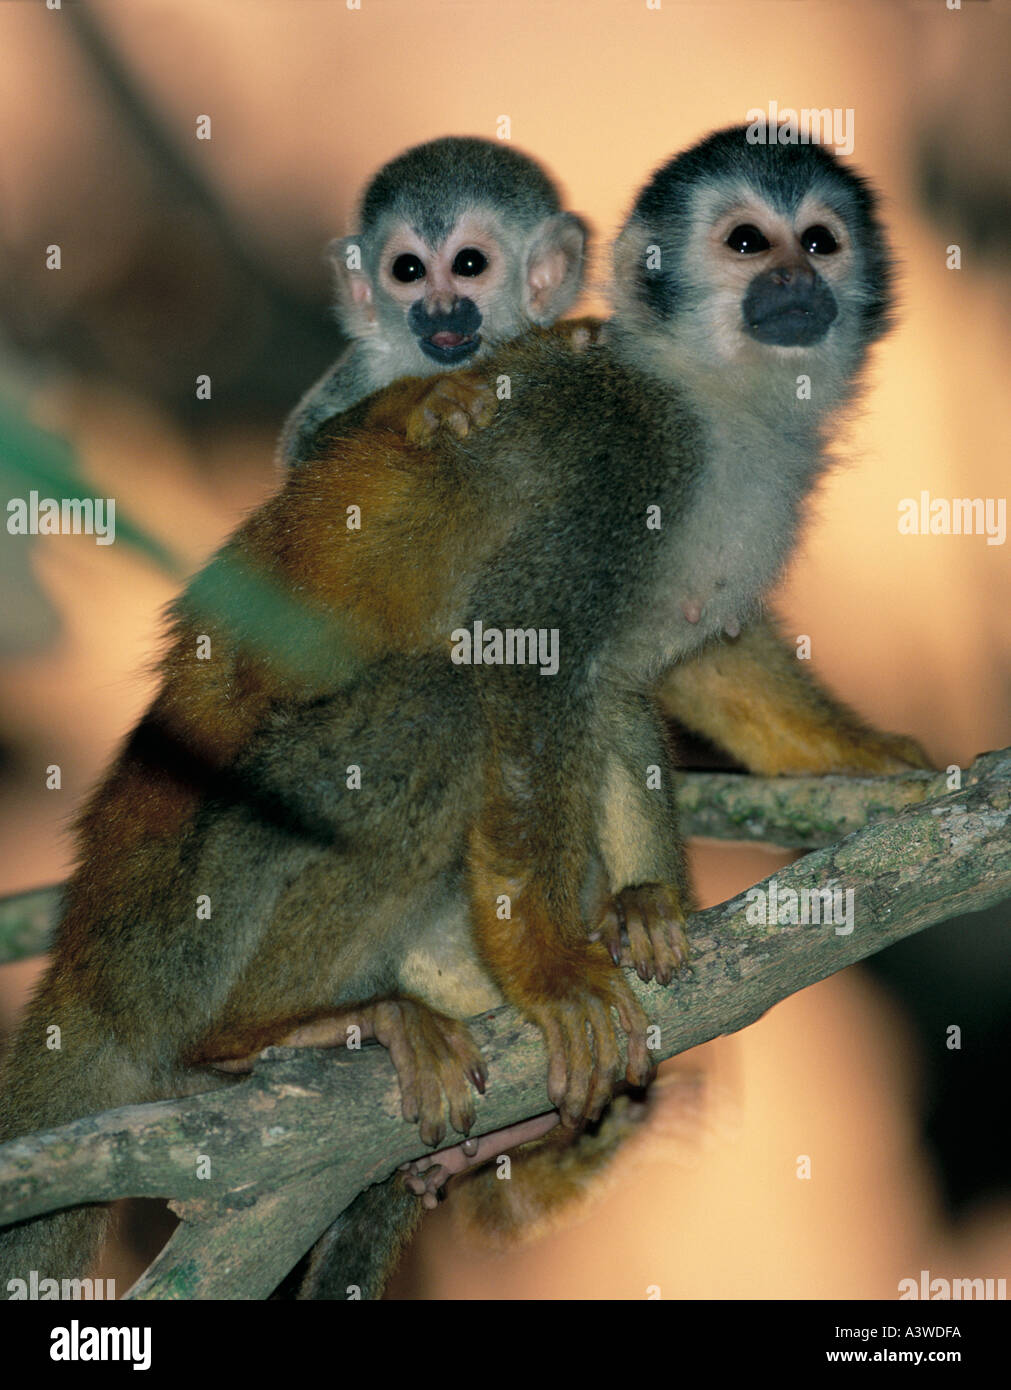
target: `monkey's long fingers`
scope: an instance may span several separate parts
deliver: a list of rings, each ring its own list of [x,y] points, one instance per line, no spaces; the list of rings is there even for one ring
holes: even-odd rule
[[[623,956],[623,944],[624,916],[620,901],[616,896],[607,901],[596,926],[589,938],[592,941],[601,940],[615,965],[620,967]]]
[[[489,424],[497,408],[497,399],[493,390],[485,384],[466,382],[466,391],[462,393],[458,409],[451,409],[442,416],[442,420],[458,438],[465,438],[469,433],[472,425],[482,428]]]
[[[444,422],[452,432],[459,438],[464,438],[469,432],[471,422],[467,414],[460,408],[449,412],[444,418]]]
[[[627,897],[623,903],[626,930],[632,963],[639,978],[645,982],[652,978],[654,967],[654,956],[652,942],[642,904],[635,897]]]
[[[472,1087],[483,1091],[486,1080],[484,1060],[467,1027],[413,1000],[383,1001],[373,1007],[377,1039],[389,1048],[399,1078],[404,1118],[418,1123],[424,1143],[437,1146],[445,1137],[448,1120],[455,1130],[466,1135],[474,1124],[475,1114]]]
[[[687,962],[690,952],[684,928],[685,907],[681,893],[675,886],[661,883],[649,883],[624,889],[606,904],[595,936],[603,938],[615,963],[633,965],[639,977],[645,981],[655,978],[662,984],[668,984],[678,970]]]
[[[461,1024],[446,1028],[445,1033],[446,1041],[460,1066],[478,1093],[484,1094],[487,1082],[487,1071],[484,1059],[468,1028]]]
[[[669,984],[674,975],[689,961],[690,951],[682,919],[656,916],[649,918],[647,924],[651,939],[656,979],[663,985]]]
[[[471,399],[469,410],[471,419],[475,425],[481,428],[486,427],[491,421],[497,409],[498,399],[495,392],[491,386],[482,384],[475,389]]]
[[[620,1071],[620,1055],[608,1005],[594,996],[588,1003],[587,1019],[592,1035],[595,1058],[595,1064],[585,1108],[585,1118],[592,1122],[598,1118],[610,1100]]]
[[[625,980],[621,979],[614,989],[612,1001],[627,1039],[627,1054],[626,1079],[630,1085],[641,1087],[646,1085],[650,1079],[654,1069],[646,1044],[648,1021],[646,1014],[632,993]]]
[[[438,1146],[445,1139],[447,1131],[447,1092],[443,1084],[443,1071],[435,1054],[431,1050],[416,1047],[415,1072],[419,1094],[418,1120],[420,1137],[429,1146]],[[458,1107],[464,1110],[469,1097],[465,1082],[461,1076],[460,1085],[464,1095],[463,1101],[457,1100]],[[472,1122],[472,1106],[469,1122],[464,1114],[458,1114],[468,1129]]]
[[[552,1104],[560,1109],[566,1092],[568,1070],[562,1025],[560,1020],[552,1010],[534,1012],[534,1020],[542,1030],[548,1055],[548,1067],[547,1090]]]
[[[410,1192],[420,1197],[425,1208],[431,1210],[438,1206],[439,1200],[438,1194],[451,1175],[451,1171],[439,1163],[427,1168],[415,1170],[415,1165],[408,1165],[410,1170],[405,1177],[404,1182]]]
[[[624,894],[626,915],[631,916],[633,910],[641,922],[646,938],[644,951],[647,974],[643,976],[636,961],[636,968],[641,978],[648,979],[653,976],[662,984],[667,984],[689,959],[690,951],[684,927],[685,913],[681,895],[674,887],[664,884],[645,884]]]
[[[440,1071],[440,1080],[448,1103],[450,1124],[459,1133],[468,1134],[475,1121],[475,1110],[472,1091],[466,1073],[460,1068],[456,1058],[449,1057]]]
[[[475,1119],[475,1109],[471,1087],[483,1094],[486,1086],[486,1073],[484,1061],[479,1050],[467,1030],[461,1027],[458,1031],[451,1032],[446,1039],[449,1049],[442,1071],[442,1079],[449,1105],[450,1121],[456,1132],[467,1134],[473,1126]]]
[[[417,1009],[405,1002],[385,1001],[375,1006],[376,1037],[389,1051],[398,1079],[403,1117],[407,1122],[418,1123],[423,1143],[432,1146],[439,1144],[446,1134],[441,1088],[432,1085],[431,1068],[425,1065],[429,1053],[419,1045]]]
[[[594,1055],[590,1034],[586,1028],[587,1014],[595,1001],[589,995],[577,1002],[562,1017],[562,1039],[565,1058],[566,1074],[565,1091],[559,1107],[563,1123],[573,1127],[579,1126],[585,1118],[594,1075]]]
[[[401,1095],[402,1114],[406,1121],[413,1123],[418,1121],[421,1101],[416,1054],[405,1029],[400,1005],[394,1001],[380,1003],[374,1006],[375,1034],[377,1039],[388,1051],[397,1074]]]

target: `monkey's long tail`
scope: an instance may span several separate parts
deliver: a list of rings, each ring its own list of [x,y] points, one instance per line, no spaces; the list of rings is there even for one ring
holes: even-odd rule
[[[0,1084],[0,1143],[150,1097],[150,1078],[105,1036],[101,1041],[84,1007],[64,1005],[55,1011],[44,986],[10,1048]],[[77,1279],[89,1272],[109,1223],[109,1207],[92,1203],[0,1227],[0,1300],[10,1298],[20,1289],[10,1281],[30,1279],[33,1270],[40,1278]],[[60,1018],[60,1048],[47,1047],[47,1032],[54,1017]]]
[[[337,1219],[318,1241],[310,1254],[307,1270],[296,1295],[299,1300],[344,1300],[356,1296],[372,1300],[380,1297],[402,1254],[417,1230],[424,1212],[421,1201],[405,1188],[397,1173],[383,1183],[367,1188]]]

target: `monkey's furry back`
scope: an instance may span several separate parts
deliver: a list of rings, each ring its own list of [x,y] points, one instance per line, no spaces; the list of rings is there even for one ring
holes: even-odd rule
[[[177,605],[181,623],[210,575],[237,550],[271,565],[290,584],[285,566],[334,545],[354,546],[340,504],[358,501],[374,479],[343,472],[350,457],[383,478],[401,469],[405,486],[420,479],[426,515],[363,515],[363,530],[374,528],[381,562],[385,526],[402,565],[417,535],[460,527],[464,552],[447,572],[444,591],[412,595],[432,620],[423,646],[399,654],[395,681],[383,687],[388,655],[366,655],[351,679],[324,654],[306,687],[245,718],[243,662],[205,673],[215,705],[189,697],[201,734],[224,756],[225,796],[217,778],[189,781],[186,762],[158,724],[165,689],[135,731],[83,818],[85,863],[58,936],[56,960],[25,1020],[8,1063],[0,1139],[118,1105],[210,1087],[208,1074],[186,1074],[186,1058],[202,1037],[227,1021],[254,966],[282,1001],[317,1003],[328,987],[328,962],[318,951],[342,946],[334,917],[297,890],[278,892],[302,864],[319,865],[319,827],[334,831],[332,909],[346,897],[359,921],[366,907],[354,891],[367,881],[342,845],[355,828],[321,784],[296,777],[299,815],[287,815],[283,798],[254,775],[261,801],[235,804],[252,768],[302,766],[287,751],[292,726],[324,732],[330,778],[354,760],[355,707],[383,709],[409,777],[422,738],[426,759],[458,770],[426,783],[440,813],[424,822],[391,799],[396,828],[384,827],[377,802],[379,843],[394,845],[397,865],[425,863],[432,878],[454,870],[461,856],[479,771],[461,757],[460,704],[447,696],[453,684],[473,717],[484,699],[500,705],[518,740],[578,738],[610,655],[648,608],[685,518],[704,484],[702,421],[674,388],[642,375],[600,347],[578,354],[544,334],[535,334],[492,358],[488,372],[511,383],[511,395],[490,427],[462,442],[442,438],[431,451],[384,444],[376,431],[354,434],[368,400],[322,432],[317,456],[247,523]],[[479,619],[487,627],[558,628],[560,671],[453,668],[449,660],[449,632]],[[0,1233],[0,1263],[7,1277],[85,1260],[98,1232],[95,1210],[41,1218]],[[241,835],[241,863],[215,879],[220,893],[213,920],[193,930],[193,902],[206,889],[209,866],[229,863],[229,834],[253,812],[257,833]],[[427,886],[402,883],[373,907],[391,919]],[[391,979],[379,955],[357,984],[370,998]],[[65,1052],[47,1055],[39,1037],[54,1015],[64,1024]],[[192,645],[166,662],[167,678],[194,680]],[[177,826],[158,857],[142,829],[148,816],[152,827]],[[426,707],[420,723],[409,724],[405,687]],[[660,533],[645,525],[651,506],[665,519]],[[391,592],[409,581],[407,570],[387,576]],[[644,687],[649,673],[629,670],[626,684]],[[317,922],[312,940],[300,941],[309,920]],[[232,930],[227,904],[241,907]],[[235,640],[241,657],[243,614]]]

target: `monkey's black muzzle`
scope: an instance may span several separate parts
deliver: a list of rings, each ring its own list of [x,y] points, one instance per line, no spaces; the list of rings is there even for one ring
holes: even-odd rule
[[[838,313],[835,297],[823,278],[807,266],[785,266],[769,270],[755,276],[749,286],[742,305],[742,312],[745,330],[760,343],[782,346],[807,346],[818,342],[824,337]]]
[[[480,345],[479,331],[483,317],[474,301],[465,297],[455,301],[449,313],[427,313],[423,299],[415,301],[408,314],[408,324],[417,337],[422,353],[441,365],[454,365],[469,358]]]

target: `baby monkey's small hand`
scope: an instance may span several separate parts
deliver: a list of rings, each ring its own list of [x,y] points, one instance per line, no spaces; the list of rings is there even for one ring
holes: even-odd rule
[[[405,437],[410,444],[423,445],[430,443],[443,425],[459,438],[466,437],[472,427],[483,428],[490,423],[497,406],[496,392],[480,371],[462,370],[434,378],[409,378],[395,383],[373,400],[361,422],[364,429],[384,429]]]
[[[482,428],[489,424],[496,410],[497,400],[494,390],[478,372],[458,371],[452,374],[438,378],[407,416],[405,433],[409,442],[416,444],[428,444],[443,425],[459,438],[466,437],[471,427]]]

